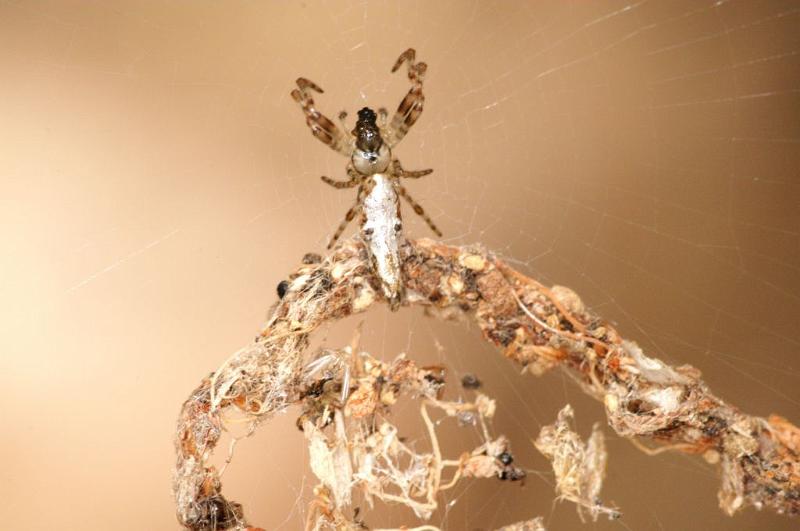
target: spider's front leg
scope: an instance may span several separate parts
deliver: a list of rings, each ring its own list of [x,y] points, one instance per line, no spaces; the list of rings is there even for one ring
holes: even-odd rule
[[[427,68],[426,62],[415,62],[415,52],[414,48],[408,48],[398,59],[393,67],[392,72],[397,71],[404,62],[408,62],[408,77],[413,85],[398,107],[387,129],[387,143],[393,148],[407,133],[417,120],[422,112],[424,103],[423,81]]]
[[[310,80],[299,77],[296,81],[298,88],[291,92],[292,98],[300,104],[305,115],[307,124],[313,135],[334,150],[345,156],[350,157],[353,149],[353,140],[342,132],[333,122],[314,107],[314,101],[310,93],[311,90],[322,93],[322,89]]]

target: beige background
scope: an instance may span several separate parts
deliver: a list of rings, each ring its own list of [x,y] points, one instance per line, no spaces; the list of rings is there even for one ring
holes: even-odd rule
[[[654,356],[699,367],[720,395],[754,414],[779,413],[800,422],[800,328],[800,124],[800,5],[796,2],[403,2],[21,2],[0,0],[0,334],[2,341],[0,520],[4,529],[176,529],[170,490],[174,422],[181,402],[200,379],[253,337],[275,297],[275,286],[306,251],[320,251],[354,197],[320,184],[319,174],[342,178],[345,161],[311,137],[289,92],[299,74],[311,78],[327,90],[316,101],[329,116],[366,105],[395,107],[409,85],[388,70],[400,51],[412,45],[429,65],[426,111],[396,152],[408,169],[432,167],[436,173],[409,186],[453,243],[483,242],[545,282],[567,284]],[[366,318],[365,345],[386,359],[406,350],[414,358],[442,360],[450,366],[454,383],[465,371],[477,372],[502,408],[493,430],[511,436],[518,461],[535,470],[523,487],[492,481],[472,482],[442,502],[455,502],[433,522],[453,530],[487,529],[534,515],[545,515],[549,529],[791,529],[798,523],[751,509],[731,520],[716,508],[716,471],[699,460],[670,454],[649,459],[609,432],[610,463],[604,495],[626,513],[622,521],[580,525],[572,505],[552,503],[552,475],[528,442],[565,402],[574,404],[582,434],[603,412],[558,371],[543,378],[522,377],[468,328],[429,320],[417,308],[391,315],[378,308]],[[300,529],[314,482],[292,411],[264,425],[256,437],[243,443],[225,479],[225,493],[244,503],[251,520],[267,529]],[[357,322],[352,320],[319,335],[324,344],[340,346]],[[370,524],[414,523],[407,513],[369,514]],[[475,430],[452,430],[456,437],[474,444]],[[414,219],[407,232],[428,236],[426,227]]]

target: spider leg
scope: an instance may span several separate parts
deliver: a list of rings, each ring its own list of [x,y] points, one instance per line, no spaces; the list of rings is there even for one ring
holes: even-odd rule
[[[396,72],[404,62],[408,61],[408,77],[413,85],[398,107],[388,127],[387,141],[391,147],[400,142],[417,120],[422,112],[424,102],[423,81],[427,68],[426,62],[415,62],[415,51],[412,47],[399,56],[391,71]]]
[[[337,189],[350,188],[363,183],[364,176],[356,171],[352,166],[352,164],[348,164],[346,170],[350,179],[346,181],[338,181],[325,176],[321,176],[322,181]]]
[[[406,178],[419,178],[430,174],[434,171],[432,169],[428,169],[415,171],[410,171],[403,169],[399,160],[395,159],[393,162],[393,172],[396,176]]]
[[[348,127],[346,123],[346,119],[348,115],[347,111],[343,110],[339,113],[338,118],[341,124],[343,130],[346,132],[348,131]]]
[[[331,239],[326,249],[331,249],[343,232],[347,226],[356,216],[362,208],[361,201],[363,188],[359,188],[355,204],[348,210],[343,221],[340,224]]]
[[[328,118],[316,109],[310,91],[323,92],[321,88],[306,78],[298,78],[296,82],[298,87],[291,92],[293,99],[300,104],[305,115],[307,124],[313,135],[334,150],[348,157],[352,155],[352,139],[347,136]]]
[[[338,181],[326,176],[321,176],[321,180],[327,184],[337,189],[351,188],[360,184],[360,180],[351,179],[346,181]]]
[[[383,137],[388,138],[389,136],[389,132],[387,128],[388,124],[388,110],[384,107],[380,107],[378,110],[378,123],[381,133]]]
[[[402,185],[396,184],[396,188],[398,192],[412,207],[415,213],[423,218],[435,234],[440,237],[443,236],[441,232],[424,210],[408,193],[406,189]]]

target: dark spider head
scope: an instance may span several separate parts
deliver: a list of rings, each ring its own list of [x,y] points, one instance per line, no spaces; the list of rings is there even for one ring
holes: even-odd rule
[[[376,122],[377,116],[375,112],[369,108],[365,107],[358,111],[358,118],[353,133],[357,136],[356,145],[361,151],[373,153],[377,153],[383,143],[378,126]]]

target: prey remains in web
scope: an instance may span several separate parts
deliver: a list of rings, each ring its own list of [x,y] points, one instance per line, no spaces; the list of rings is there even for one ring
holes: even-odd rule
[[[316,109],[310,91],[324,92],[319,86],[305,78],[297,78],[297,87],[290,94],[301,106],[313,135],[334,150],[350,159],[346,169],[349,179],[341,182],[322,175],[322,181],[338,189],[358,187],[355,204],[350,208],[328,244],[328,250],[333,246],[349,223],[360,215],[361,237],[365,242],[371,265],[392,310],[396,310],[402,301],[403,293],[400,271],[400,248],[404,242],[399,196],[404,198],[438,236],[443,235],[420,205],[411,197],[401,182],[402,178],[419,178],[432,173],[431,169],[415,171],[404,170],[399,160],[392,156],[392,150],[405,136],[421,115],[425,98],[422,89],[427,66],[425,62],[416,62],[416,51],[411,47],[400,55],[391,71],[395,72],[406,62],[408,67],[408,76],[412,86],[389,122],[387,109],[381,107],[377,113],[366,106],[358,112],[358,119],[352,131],[345,133],[332,121]],[[348,130],[345,121],[347,113],[343,111],[338,115],[344,131]]]

